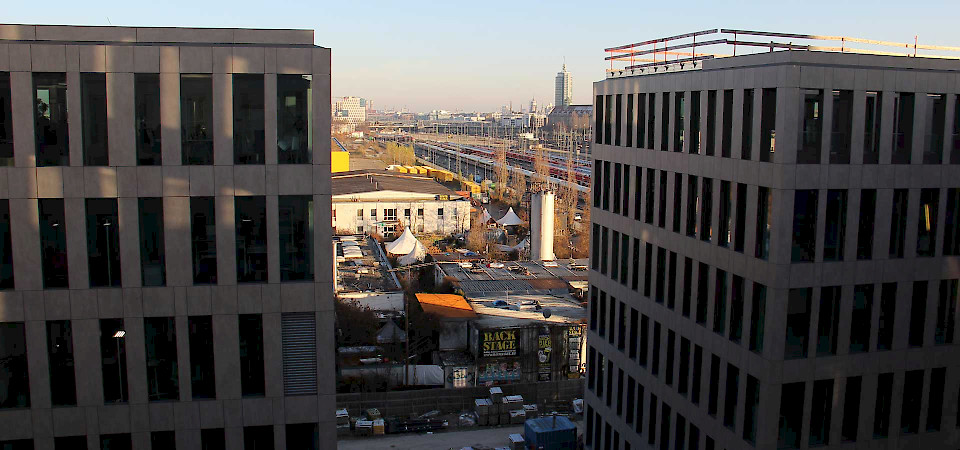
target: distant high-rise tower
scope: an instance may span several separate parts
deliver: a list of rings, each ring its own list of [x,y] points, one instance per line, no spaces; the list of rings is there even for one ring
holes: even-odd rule
[[[566,71],[565,63],[556,77],[555,88],[555,106],[568,106],[572,104],[572,75]]]
[[[537,103],[535,99],[531,99],[530,104],[530,108],[529,112],[532,113],[536,113],[538,112],[537,107]]]

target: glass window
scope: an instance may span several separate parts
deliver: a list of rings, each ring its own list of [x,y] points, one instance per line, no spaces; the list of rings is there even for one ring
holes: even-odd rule
[[[600,272],[605,275],[607,274],[609,261],[608,257],[609,241],[609,229],[606,227],[601,227],[600,244],[601,251],[600,266]]]
[[[190,358],[191,388],[193,399],[211,399],[216,397],[212,320],[212,316],[190,316],[188,320],[188,330]]]
[[[647,118],[647,149],[654,150],[656,115],[656,93],[650,93],[648,97]]]
[[[805,383],[801,382],[792,383],[782,384],[781,390],[778,441],[777,448],[782,449],[798,449],[801,445],[803,410]]]
[[[647,93],[639,93],[637,99],[637,148],[642,148],[647,147],[647,138],[646,140],[647,132],[647,112],[646,108],[647,102]]]
[[[753,113],[754,97],[754,89],[745,89],[743,95],[741,131],[741,151],[741,159],[748,160],[752,158]]]
[[[700,227],[699,232],[701,241],[710,242],[713,234],[712,223],[713,180],[710,178],[703,178],[701,198],[702,203],[700,221]]]
[[[67,89],[65,73],[47,73],[33,72],[33,84],[35,95],[34,111],[35,115],[36,166],[64,166],[69,165],[69,139],[67,109]]]
[[[732,192],[730,182],[721,180],[720,185],[719,214],[718,244],[724,248],[728,247],[731,241],[732,233]]]
[[[708,396],[708,414],[715,417],[718,410],[718,400],[720,385],[720,358],[716,355],[711,355],[711,365],[709,385],[710,389]]]
[[[636,360],[637,350],[637,341],[639,322],[639,315],[636,309],[630,308],[630,334],[628,342],[629,342],[629,357]]]
[[[824,252],[823,257],[824,261],[843,261],[845,242],[847,203],[847,190],[828,190],[827,195],[826,214],[824,240]]]
[[[815,261],[817,207],[818,191],[814,190],[796,190],[795,194],[792,241],[792,262],[810,262]]]
[[[734,429],[736,425],[736,414],[738,401],[739,369],[735,366],[728,363],[726,373],[726,380],[725,399],[723,423],[728,428]]]
[[[746,229],[746,211],[747,185],[743,183],[737,183],[736,200],[736,221],[734,229],[734,250],[737,252],[744,252]]]
[[[248,197],[235,197],[236,225],[237,282],[268,282],[266,205],[264,196],[250,196]]]
[[[0,361],[4,362],[0,366],[0,409],[7,408],[26,408],[30,406],[30,397],[26,343],[24,322],[2,322],[0,326]]]
[[[71,322],[68,320],[46,321],[48,358],[51,392],[51,403],[55,406],[77,405],[74,361],[74,357]]]
[[[278,74],[277,79],[277,132],[278,164],[306,164],[310,162],[310,152],[312,148],[312,125],[313,113],[311,104],[312,94],[312,75],[294,75]]]
[[[80,73],[81,91],[82,130],[83,156],[84,166],[109,166],[108,143],[106,81],[106,73]]]
[[[817,356],[836,355],[839,325],[839,321],[841,294],[840,286],[830,286],[821,288],[821,292],[818,325]]]
[[[872,258],[874,242],[875,219],[877,191],[874,189],[863,189],[861,192],[857,242],[857,260],[868,260]]]
[[[138,165],[162,165],[161,142],[160,95],[159,74],[153,73],[134,73],[136,136],[136,144]]]
[[[936,248],[936,243],[939,197],[939,188],[931,188],[929,189],[921,189],[920,196],[920,207],[918,221],[917,246],[917,256],[935,256]]]
[[[151,450],[162,450],[175,449],[176,447],[175,431],[156,431],[150,433],[151,443]]]
[[[867,91],[865,98],[865,118],[864,137],[863,160],[863,164],[877,164],[879,161],[879,154],[882,111],[882,92]]]
[[[892,164],[910,164],[912,148],[915,94],[911,93],[897,92],[894,96],[893,140],[893,146]]]
[[[224,429],[220,428],[216,428],[212,429],[201,429],[201,450],[226,450]]]
[[[721,335],[725,335],[726,329],[727,279],[727,272],[718,268],[716,272],[715,285],[714,306],[713,327],[713,331]]]
[[[943,255],[956,255],[960,254],[960,189],[956,188],[947,188],[947,198],[945,216],[945,228],[943,250]]]
[[[0,72],[0,166],[13,166],[14,158],[12,111],[10,76],[10,72]]]
[[[630,174],[631,176],[630,166],[625,163],[623,167],[622,180],[622,215],[629,218],[630,182]]]
[[[105,270],[89,270],[90,287],[121,287],[121,266],[118,225],[117,198],[96,198],[86,200],[87,243],[88,259],[88,268],[101,268]]]
[[[762,353],[765,323],[766,286],[755,282],[753,285],[752,306],[750,324],[750,334],[749,349],[757,353]]]
[[[676,289],[677,281],[676,277],[677,253],[670,251],[668,255],[667,292],[667,307],[671,310],[675,309]]]
[[[913,287],[910,316],[909,333],[909,340],[908,342],[911,347],[919,347],[923,346],[924,340],[924,330],[926,310],[926,306],[928,294],[928,281],[913,281]]]
[[[661,118],[660,151],[669,151],[670,135],[670,93],[665,91],[662,95],[661,106]]]
[[[940,431],[941,426],[945,380],[946,367],[940,367],[931,369],[929,393],[928,398],[929,398],[926,423],[926,431],[931,432]]]
[[[732,142],[732,131],[733,127],[732,123],[733,119],[733,90],[723,90],[722,109],[723,107],[722,116],[721,149],[721,156],[724,157],[729,158],[731,154]]]
[[[39,213],[39,227],[40,231],[43,283],[44,289],[55,288],[68,288],[68,273],[64,203],[63,199],[38,199]]]
[[[776,120],[777,92],[777,88],[766,88],[762,90],[761,107],[761,134],[760,153],[759,160],[765,162],[770,162],[775,151],[776,131]]]
[[[667,198],[667,172],[661,170],[659,180],[659,196],[658,203],[659,207],[658,226],[661,228],[665,228],[666,224]],[[679,233],[679,224],[675,229]]]
[[[683,152],[684,134],[685,123],[684,125],[685,92],[676,92],[674,95],[674,144],[673,152]]]
[[[689,318],[691,313],[692,290],[694,282],[693,277],[693,261],[690,257],[685,257],[684,260],[682,287],[681,300],[681,312],[683,317]]]
[[[893,385],[893,373],[880,373],[878,377],[877,393],[874,411],[874,423],[873,438],[884,438],[888,436],[889,432]]]
[[[687,175],[687,207],[686,234],[692,237],[696,237],[697,233],[697,209],[699,204],[698,181],[698,176]],[[681,194],[680,190],[682,185],[678,182],[675,187],[675,196],[680,198]],[[680,217],[680,210],[674,210],[674,217]]]
[[[187,165],[213,165],[213,111],[212,76],[208,74],[181,74],[180,89],[182,164]]]
[[[856,442],[858,431],[859,414],[862,377],[858,376],[854,377],[847,377],[846,382],[846,390],[845,394],[841,434],[842,441],[849,442]]]
[[[620,233],[614,230],[612,233],[612,238],[611,255],[610,259],[611,263],[611,278],[616,280],[619,274],[620,258],[620,248],[619,244],[620,238]]]
[[[634,115],[634,94],[628,94],[626,98],[626,134],[625,143],[627,147],[633,147],[633,135],[634,123],[633,119]]]
[[[921,400],[924,382],[924,370],[915,370],[907,371],[905,375],[903,396],[901,408],[901,433],[906,434],[913,434],[919,432],[919,426],[921,410]]]
[[[700,127],[701,116],[700,107],[700,100],[701,98],[700,91],[692,91],[691,94],[690,111],[691,109],[690,117],[691,121],[690,126],[690,143],[688,152],[692,154],[700,154],[700,148],[701,134]]]
[[[706,141],[706,148],[705,152],[707,156],[714,156],[715,152],[716,121],[717,109],[717,90],[711,90],[707,92],[707,108]]]
[[[657,396],[651,392],[649,401],[648,428],[648,443],[651,447],[656,443],[657,423]]]
[[[810,423],[809,446],[822,446],[830,444],[830,430],[832,413],[833,395],[833,385],[834,383],[832,379],[815,380],[813,386],[812,409]]]
[[[301,424],[286,424],[286,442],[287,450],[319,450],[321,446],[319,438],[319,426],[315,423],[305,423]]]
[[[11,224],[9,209],[9,200],[5,199],[0,199],[0,289],[14,289],[14,276],[12,241],[10,224]]]
[[[822,133],[823,95],[823,90],[809,89],[802,89],[801,92],[803,96],[801,139],[797,159],[797,163],[802,164],[819,164],[820,160]]]
[[[958,288],[960,288],[960,280],[954,279],[940,280],[940,287],[935,332],[934,336],[936,345],[952,344],[954,339],[956,310],[957,306]]]
[[[262,316],[258,314],[243,314],[238,316],[239,324],[240,371],[242,396],[263,396],[265,392]]]
[[[62,436],[54,438],[54,446],[55,450],[87,450],[87,436]],[[12,450],[16,449],[8,449]]]
[[[595,120],[594,130],[595,136],[595,144],[602,144],[602,133],[600,132],[604,120],[604,116],[603,111],[604,111],[603,102],[604,97],[601,94],[596,96],[594,112]]]
[[[233,74],[232,80],[233,96],[233,126],[234,164],[264,164],[265,122],[264,101],[265,103],[263,74]]]
[[[651,370],[651,374],[656,376],[659,372],[661,341],[661,323],[654,321],[652,340]]]
[[[942,94],[927,94],[926,110],[926,124],[925,128],[923,162],[925,164],[941,164],[943,154],[946,111],[946,95]]]
[[[759,185],[758,190],[757,220],[756,229],[755,257],[766,260],[769,256],[772,221],[772,189]]]
[[[665,381],[668,386],[673,386],[674,370],[674,359],[675,353],[676,333],[672,330],[667,329],[667,340],[665,364]]]
[[[698,282],[696,306],[695,323],[706,326],[708,306],[708,295],[710,275],[709,266],[704,263],[699,263],[698,270],[698,275],[697,282]]]
[[[621,208],[621,194],[622,192],[620,188],[622,177],[622,163],[613,163],[614,175],[612,180],[613,188],[612,190],[613,196],[612,212],[616,214],[620,214]]]
[[[313,250],[313,200],[311,196],[279,196],[279,233],[281,281],[304,280],[313,280],[312,258]]]
[[[641,314],[639,360],[639,365],[646,368],[647,364],[649,337],[649,320],[648,316]]]
[[[604,123],[603,133],[604,137],[604,145],[611,145],[612,141],[612,132],[613,110],[613,102],[612,95],[606,95],[604,100],[605,112],[603,115]]]
[[[217,271],[215,207],[215,197],[190,197],[192,263],[194,284],[217,284]]]
[[[874,285],[869,284],[855,286],[850,329],[850,345],[849,349],[850,353],[857,353],[869,351],[870,336],[871,332],[872,309],[874,290]]]
[[[100,436],[101,446],[100,445],[101,450],[132,450],[131,435],[127,433],[122,434],[106,434]]]
[[[700,404],[701,381],[702,375],[702,347],[698,345],[694,345],[693,366],[693,370],[691,382],[691,402],[696,405]]]
[[[896,189],[894,191],[889,243],[889,256],[892,258],[903,258],[908,211],[908,199],[909,197],[907,189]]]
[[[731,296],[730,329],[729,339],[734,342],[739,344],[742,338],[743,330],[744,298],[744,290],[745,282],[743,278],[733,274],[731,286]]]
[[[610,211],[610,190],[612,173],[611,166],[611,162],[607,161],[604,161],[602,167],[603,174],[601,178],[603,182],[602,187],[602,209],[606,211]]]
[[[243,428],[243,435],[244,439],[243,446],[244,450],[273,450],[274,446],[273,425],[267,425],[265,426],[247,426]]]
[[[645,223],[649,224],[653,224],[655,205],[654,201],[655,197],[655,175],[656,171],[653,169],[647,169],[646,184],[645,194],[646,196],[646,200]]]
[[[831,141],[830,164],[850,164],[850,151],[852,134],[853,110],[853,91],[849,90],[832,90],[833,104],[831,131]]]
[[[789,290],[784,357],[786,359],[791,359],[806,358],[807,354],[807,350],[810,320],[810,306],[812,294],[812,288],[796,288]]]
[[[677,391],[682,395],[686,395],[688,390],[690,362],[690,340],[681,336],[680,343],[680,350],[678,376],[678,384]]]
[[[655,301],[661,304],[664,302],[666,293],[665,292],[666,270],[666,250],[663,248],[657,248],[656,275],[656,280]]]
[[[127,383],[127,366],[125,344],[125,332],[122,319],[100,319],[100,341],[104,404],[125,402],[129,399]]]
[[[890,350],[892,347],[896,308],[897,284],[896,282],[882,284],[881,296],[880,313],[878,327],[878,335],[877,350]]]
[[[619,146],[621,145],[621,133],[623,120],[622,119],[622,94],[616,94],[615,99],[615,123],[614,145]]]
[[[165,286],[165,276],[164,253],[163,199],[155,197],[139,199],[140,231],[140,241],[141,270],[143,286]]]
[[[179,400],[179,393],[177,359],[177,347],[174,317],[146,317],[144,321],[148,397],[150,401],[165,400]]]

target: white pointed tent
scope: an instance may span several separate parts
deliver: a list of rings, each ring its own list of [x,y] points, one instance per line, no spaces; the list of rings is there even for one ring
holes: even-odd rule
[[[501,219],[497,220],[497,223],[504,226],[513,226],[520,225],[523,223],[519,216],[515,213],[511,207],[507,212]]]
[[[421,262],[425,258],[426,254],[426,249],[424,245],[418,241],[417,241],[413,250],[409,253],[398,258],[398,263],[401,265],[408,265],[415,264]]]
[[[399,238],[384,245],[388,253],[396,255],[406,255],[414,250],[419,242],[414,236],[409,227],[407,227]]]
[[[489,213],[485,208],[483,208],[483,212],[482,214],[481,221],[484,225],[485,224],[491,220],[492,220],[492,216]]]

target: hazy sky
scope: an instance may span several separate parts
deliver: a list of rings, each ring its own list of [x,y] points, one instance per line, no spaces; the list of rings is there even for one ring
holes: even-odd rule
[[[920,43],[960,46],[960,32],[957,28],[960,6],[959,0],[861,1],[836,0],[711,2],[632,1],[628,2],[580,1],[444,1],[440,2],[360,1],[208,1],[186,0],[106,2],[90,1],[45,1],[7,0],[0,21],[4,23],[100,25],[179,26],[216,27],[308,28],[315,30],[316,44],[332,48],[333,96],[355,95],[373,100],[376,108],[406,107],[417,112],[438,109],[487,112],[512,101],[516,107],[534,97],[542,106],[553,101],[554,78],[565,57],[568,69],[574,76],[574,103],[590,103],[591,83],[604,77],[603,48],[652,38],[717,27],[797,33],[841,35],[902,42],[912,41],[918,33]]]

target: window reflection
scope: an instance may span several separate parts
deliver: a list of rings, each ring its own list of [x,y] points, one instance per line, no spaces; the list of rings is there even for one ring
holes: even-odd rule
[[[233,130],[234,164],[264,164],[264,138],[265,128],[264,115],[264,82],[262,74],[233,74]]]
[[[142,285],[147,286],[165,286],[164,243],[163,210],[163,199],[156,197],[139,199],[140,227],[140,242]]]
[[[36,161],[37,166],[64,166],[69,164],[69,139],[67,121],[67,89],[65,73],[46,73],[34,72],[33,81],[35,96],[34,107],[35,119]]]
[[[236,224],[237,282],[267,282],[268,275],[265,204],[265,197],[261,196],[235,197]]]
[[[182,74],[180,87],[181,93],[181,123],[182,165],[208,165],[213,164],[213,128],[212,93],[212,76],[205,74]]]
[[[9,72],[0,72],[0,166],[13,166],[13,130],[12,121],[10,76]]]
[[[67,320],[61,321],[48,321],[46,325],[47,331],[48,356],[51,392],[51,401],[53,405],[77,405],[74,365],[74,357],[71,322]]]
[[[282,281],[301,280],[309,280],[313,278],[312,262],[313,240],[313,204],[311,196],[279,196],[279,223],[280,269]]]
[[[4,361],[0,366],[0,409],[7,408],[25,408],[30,406],[30,398],[24,322],[9,323],[0,323],[0,342],[4,343],[0,347],[0,361]]]
[[[105,198],[103,199],[86,199],[87,245],[89,269],[89,279],[91,287],[116,287],[121,286],[121,274],[118,221],[117,198]]]
[[[149,73],[136,73],[135,78],[136,145],[138,165],[160,165],[162,161],[161,154],[160,90],[159,81],[159,74]]]
[[[104,73],[81,73],[80,77],[81,85],[81,113],[83,154],[84,166],[109,166],[108,143],[106,78]]]
[[[64,203],[63,199],[39,199],[38,202],[43,284],[44,289],[55,288],[68,288],[68,273]]]
[[[144,326],[146,353],[146,361],[148,392],[148,397],[150,401],[163,400],[177,400],[179,396],[175,323],[173,317],[153,317],[144,319]]]
[[[214,197],[190,197],[191,221],[193,284],[217,284],[217,266],[216,243],[215,202]]]

